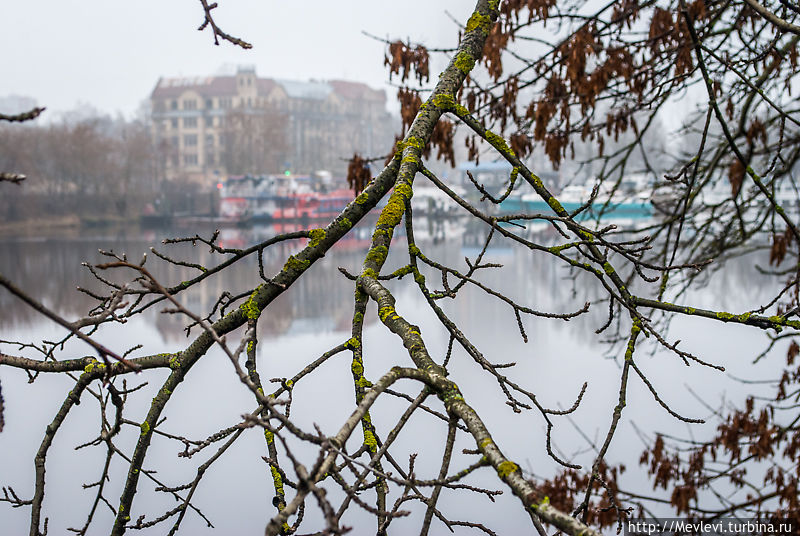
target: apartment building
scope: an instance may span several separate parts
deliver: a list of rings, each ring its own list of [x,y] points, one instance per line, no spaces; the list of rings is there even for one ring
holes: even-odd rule
[[[386,96],[384,90],[375,90],[360,82],[337,80],[308,82],[258,78],[254,68],[239,68],[235,75],[160,79],[151,95],[152,126],[164,178],[172,179],[179,177],[209,184],[220,176],[243,173],[280,173],[307,174],[319,170],[329,170],[335,177],[346,174],[347,159],[357,152],[363,155],[382,155],[390,151],[397,124],[386,110]]]

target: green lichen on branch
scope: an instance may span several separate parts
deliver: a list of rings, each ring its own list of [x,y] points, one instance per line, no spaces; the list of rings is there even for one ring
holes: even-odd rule
[[[488,15],[484,15],[477,11],[475,11],[469,19],[467,23],[466,28],[467,33],[474,31],[476,29],[480,29],[486,37],[488,36],[491,26],[491,19]]]
[[[488,130],[486,130],[484,138],[496,149],[500,152],[504,154],[509,154],[515,156],[514,150],[511,150],[504,138]]]
[[[285,270],[295,271],[302,272],[310,266],[310,261],[305,259],[300,259],[293,255],[291,255],[288,259],[284,267]]]
[[[257,300],[257,296],[263,285],[259,285],[251,294],[247,301],[240,305],[239,307],[242,311],[247,319],[251,319],[253,320],[258,319],[261,313],[260,307],[258,305]]]
[[[276,495],[283,497],[285,493],[284,488],[282,477],[279,471],[274,465],[270,464],[270,468],[276,493]]]
[[[396,316],[396,312],[393,306],[387,306],[379,309],[379,316],[382,322],[386,322],[387,319],[391,314]]]
[[[786,324],[786,320],[784,317],[780,316],[770,316],[768,319],[771,323],[779,325],[783,325]]]
[[[326,233],[324,229],[313,229],[309,231],[309,246],[314,247],[318,246],[326,237]]]
[[[442,393],[442,400],[447,404],[456,401],[463,401],[464,398],[457,386],[452,382],[452,387]],[[413,351],[420,343],[414,343],[408,350]]]
[[[372,387],[372,382],[371,382],[364,377],[363,376],[356,380],[356,385],[361,388],[363,389],[367,389],[371,387]]]
[[[402,163],[420,164],[421,160],[419,154],[413,151],[409,151],[405,153],[401,162]]]
[[[717,318],[725,322],[733,321],[745,323],[751,317],[752,313],[744,313],[739,315],[735,315],[730,313],[724,312],[719,312],[715,314]],[[783,317],[770,317],[769,320],[774,323],[779,324],[783,321]]]
[[[463,74],[467,75],[471,72],[474,67],[475,63],[475,59],[472,55],[465,51],[460,51],[457,55],[455,59],[455,65]]]
[[[468,116],[469,116],[469,110],[465,107],[457,102],[453,96],[446,93],[436,95],[433,99],[433,103],[441,110],[444,111],[451,112],[462,118]]]
[[[564,250],[574,246],[576,244],[569,243],[565,244],[553,246],[547,248],[549,252],[557,255],[559,254]]]
[[[349,218],[343,217],[339,220],[339,227],[343,230],[349,230],[352,226],[352,222],[348,219]]]
[[[365,258],[365,263],[370,262],[374,263],[378,266],[382,266],[385,261],[388,254],[388,246],[376,246],[370,249]]]
[[[498,477],[504,478],[513,473],[519,470],[519,467],[513,462],[507,460],[501,463],[497,468]]]
[[[394,191],[397,194],[406,201],[408,201],[412,198],[413,194],[413,190],[410,184],[405,182],[401,182],[395,186]]]
[[[547,200],[549,206],[558,214],[562,214],[566,211],[561,204],[556,198],[551,196]]]
[[[406,275],[415,271],[412,265],[406,265],[400,268],[399,268],[393,272],[388,276],[391,278],[401,278]]]
[[[143,421],[140,426],[141,431],[141,435],[145,435],[149,433],[150,429],[150,425],[148,421]]]
[[[641,331],[641,322],[638,318],[633,320],[633,324],[631,328],[631,334],[627,344],[625,355],[625,361],[632,361],[635,348],[636,339]]]
[[[400,220],[405,210],[404,203],[392,202],[391,198],[389,203],[382,211],[378,221],[378,225],[388,225],[394,227]]]
[[[377,441],[375,436],[373,432],[365,427],[363,431],[364,435],[364,445],[368,448],[371,453],[375,453],[377,450]]]
[[[87,364],[84,370],[85,373],[90,374],[96,369],[99,371],[103,371],[106,367],[106,365],[98,362],[99,361],[93,360],[91,363]]]
[[[417,149],[421,152],[423,148],[423,144],[421,140],[414,136],[407,136],[409,137],[405,140],[398,142],[398,150],[401,151],[405,150],[405,148],[409,147],[413,147]]]
[[[604,271],[607,275],[611,276],[615,274],[615,271],[613,267],[608,261],[604,261],[602,265]]]

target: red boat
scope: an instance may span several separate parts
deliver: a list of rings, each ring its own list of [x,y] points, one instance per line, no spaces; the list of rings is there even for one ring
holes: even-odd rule
[[[321,186],[311,184],[310,178],[301,178],[277,176],[244,176],[242,177],[231,177],[224,183],[220,183],[221,197],[220,214],[223,219],[232,223],[302,221],[333,219],[355,198],[352,190],[343,188],[324,191]]]

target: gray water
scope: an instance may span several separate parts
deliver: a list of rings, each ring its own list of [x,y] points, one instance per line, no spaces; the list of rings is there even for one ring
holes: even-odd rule
[[[569,419],[555,417],[554,449],[561,457],[588,467],[594,454],[586,438],[599,443],[604,438],[619,389],[620,351],[604,343],[593,331],[605,322],[606,306],[594,304],[589,313],[568,321],[528,317],[523,320],[530,342],[522,342],[511,307],[477,289],[467,287],[456,300],[443,300],[443,307],[491,363],[517,362],[506,374],[535,393],[544,407],[570,407],[584,382],[589,384],[582,405]],[[269,307],[259,321],[259,369],[263,379],[292,376],[309,361],[349,338],[353,285],[337,268],[358,272],[368,242],[369,229],[356,230]],[[159,243],[163,237],[187,235],[180,229],[149,231],[122,229],[56,233],[45,236],[0,238],[0,271],[34,297],[71,320],[85,313],[94,302],[74,287],[100,288],[81,263],[104,261],[97,249],[112,249],[137,261],[151,246],[208,266],[219,260],[205,246],[168,248]],[[710,412],[698,402],[692,392],[714,407],[739,403],[755,388],[732,378],[773,378],[786,347],[754,366],[751,361],[766,345],[765,335],[751,328],[677,316],[670,325],[668,339],[682,340],[681,348],[727,368],[727,373],[682,363],[678,358],[643,341],[636,360],[673,409],[689,417],[708,417]],[[250,429],[205,476],[194,501],[218,528],[212,532],[198,516],[188,513],[181,534],[260,534],[273,511],[271,483],[261,433]],[[33,495],[33,458],[45,430],[73,383],[67,376],[42,375],[32,384],[23,371],[2,367],[0,371],[5,407],[6,428],[0,435],[0,486],[12,486],[24,499]],[[48,458],[44,515],[50,516],[50,534],[64,534],[67,527],[81,527],[95,493],[81,484],[97,481],[103,463],[105,447],[74,448],[98,435],[98,405],[86,394],[83,403],[72,411],[56,437]],[[549,257],[495,240],[483,261],[504,264],[502,269],[480,271],[479,280],[525,304],[546,312],[570,312],[601,296],[597,283],[583,276],[575,277]],[[213,350],[195,366],[167,406],[160,430],[200,440],[237,421],[255,405],[221,352]],[[539,413],[513,414],[497,385],[462,351],[456,349],[448,368],[466,398],[487,423],[501,449],[532,476],[551,477],[559,467],[545,452],[545,425]],[[655,430],[698,439],[712,435],[717,423],[688,426],[668,416],[637,378],[629,382],[628,405],[607,459],[630,467],[620,486],[650,492],[636,464],[644,446],[633,425],[650,435]],[[308,430],[316,422],[326,434],[333,434],[354,407],[349,352],[337,355],[295,387],[291,414]],[[746,258],[716,274],[706,287],[683,297],[680,302],[737,313],[752,309],[780,282],[758,274],[753,265],[767,258]],[[105,326],[96,338],[119,352],[143,343],[136,355],[179,350],[190,342],[183,331],[186,320],[155,309],[122,325]],[[508,490],[494,504],[479,494],[443,492],[440,507],[451,518],[483,522],[502,535],[529,532],[530,522]],[[475,258],[486,230],[449,223],[445,239],[440,223],[422,222],[416,226],[417,243],[429,257],[466,271],[464,255]],[[396,444],[395,459],[405,465],[409,454],[417,452],[416,473],[419,478],[436,477],[447,426],[421,414],[410,422]],[[0,339],[32,342],[62,338],[65,331],[0,290]],[[398,313],[421,328],[427,347],[441,363],[449,340],[410,278],[387,285],[395,292]],[[412,365],[398,339],[381,325],[371,303],[365,327],[365,375],[374,381],[393,365]],[[255,257],[241,261],[197,290],[180,296],[181,303],[198,313],[209,309],[222,290],[243,291],[259,283]],[[210,448],[190,460],[176,457],[181,445],[156,437],[145,466],[172,487],[192,480],[196,466],[214,452]],[[127,400],[126,418],[139,422],[167,373],[152,371],[127,378],[129,387],[149,382]],[[177,504],[142,478],[132,517],[159,515]],[[269,226],[222,231],[221,240],[226,247],[245,247],[280,230]],[[28,529],[30,510],[0,503],[2,534],[25,534]],[[406,404],[383,398],[373,409],[373,419],[382,438]],[[275,273],[301,242],[274,245],[265,255],[266,274]],[[175,284],[197,273],[186,267],[156,267],[151,253],[148,265],[163,283]],[[116,506],[127,468],[117,460],[105,496]],[[422,512],[417,505],[412,516],[394,521],[391,534],[416,533]],[[374,534],[374,524],[355,512],[343,520],[357,534]],[[385,273],[403,264],[405,238],[397,237]],[[89,534],[106,534],[113,515],[103,506]],[[139,429],[126,427],[115,443],[130,455]],[[70,341],[60,358],[92,354],[83,343]],[[487,469],[472,481],[497,490],[504,487]],[[455,455],[451,474],[475,461],[473,456]],[[36,357],[30,350],[3,344],[3,352]],[[459,436],[455,452],[475,445],[466,435]],[[299,447],[307,467],[314,463],[315,451]],[[420,388],[407,381],[397,386],[414,397]],[[536,238],[551,243],[558,238],[545,229]],[[307,511],[306,533],[314,528],[315,513]],[[443,524],[435,522],[432,534],[450,533]],[[161,525],[139,533],[162,534],[167,530]],[[362,437],[357,430],[351,442],[353,451]],[[440,288],[438,276],[430,275],[428,283]],[[456,533],[471,534],[475,529],[457,528]]]

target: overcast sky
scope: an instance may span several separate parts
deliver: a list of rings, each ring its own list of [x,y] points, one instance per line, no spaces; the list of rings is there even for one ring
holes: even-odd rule
[[[9,95],[31,96],[52,115],[86,102],[104,112],[131,117],[153,89],[159,77],[212,75],[225,65],[254,64],[260,77],[296,79],[348,79],[366,82],[373,87],[384,87],[391,102],[396,92],[387,85],[388,75],[382,61],[385,46],[362,34],[363,30],[379,36],[417,40],[433,46],[455,46],[458,29],[447,13],[464,22],[475,4],[469,0],[405,0],[401,2],[366,0],[218,0],[220,7],[214,11],[216,21],[223,30],[255,45],[248,52],[225,42],[215,47],[210,31],[197,32],[203,14],[199,0],[134,0],[126,2],[111,0],[28,0],[17,2],[5,1],[0,20],[0,98]]]

